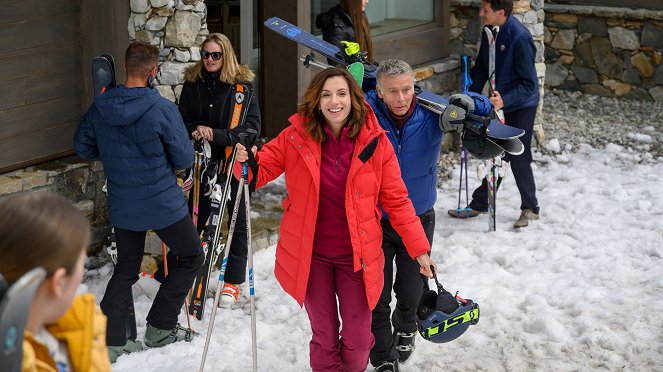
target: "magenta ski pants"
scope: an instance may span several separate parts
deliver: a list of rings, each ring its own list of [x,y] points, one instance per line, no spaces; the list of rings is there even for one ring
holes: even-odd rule
[[[368,363],[369,352],[373,346],[374,340],[371,330],[372,318],[366,296],[362,271],[354,272],[351,252],[340,257],[329,258],[313,252],[307,291],[304,303],[311,324],[312,336],[310,343],[310,367],[315,372],[340,371],[355,372],[364,371]],[[339,313],[344,327],[340,326]]]

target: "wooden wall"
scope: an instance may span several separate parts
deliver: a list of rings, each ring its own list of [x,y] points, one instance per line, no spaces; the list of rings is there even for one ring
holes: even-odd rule
[[[302,0],[289,0],[275,1],[263,0],[258,2],[258,14],[260,38],[260,51],[261,69],[260,74],[262,82],[260,102],[262,117],[262,127],[261,136],[274,137],[283,129],[288,126],[288,118],[297,111],[299,57],[297,44],[292,42],[270,30],[265,29],[262,24],[266,18],[277,16],[292,23],[297,24],[298,4]]]
[[[0,21],[0,173],[48,160],[73,154],[72,136],[78,123],[91,99],[91,83],[89,62],[92,56],[102,52],[123,53],[128,43],[127,23],[129,15],[129,1],[73,0],[54,0],[46,2],[35,0],[3,2]]]

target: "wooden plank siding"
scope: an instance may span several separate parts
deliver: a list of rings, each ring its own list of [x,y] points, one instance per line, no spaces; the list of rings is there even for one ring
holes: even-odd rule
[[[18,0],[4,3],[0,19],[0,174],[16,169],[73,154],[73,133],[91,100],[92,94],[89,62],[94,55],[104,52],[123,55],[128,43],[127,23],[130,11],[128,0],[116,1],[88,0],[52,0],[47,2],[36,0]],[[124,77],[123,72],[119,73],[120,82]]]

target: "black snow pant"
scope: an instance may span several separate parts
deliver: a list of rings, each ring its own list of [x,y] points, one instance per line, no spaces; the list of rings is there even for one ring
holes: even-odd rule
[[[200,269],[204,258],[202,248],[190,216],[186,216],[172,225],[155,231],[159,238],[169,246],[178,263],[175,267],[169,267],[169,275],[164,279],[147,316],[147,323],[159,329],[170,329],[174,328],[186,296],[193,283],[194,278]],[[125,326],[129,315],[127,309],[132,295],[131,286],[137,281],[144,250],[146,231],[131,231],[115,227],[118,255],[113,274],[107,285],[106,291],[100,305],[103,312],[107,317],[107,326],[106,341],[108,346],[122,346],[127,342]]]
[[[420,265],[416,260],[410,257],[399,235],[393,228],[388,219],[383,218],[381,222],[383,231],[383,238],[382,247],[385,255],[384,286],[379,300],[372,314],[372,332],[376,342],[370,353],[370,360],[373,366],[377,366],[386,361],[393,361],[399,358],[393,336],[394,331],[413,332],[417,331],[416,318],[416,313],[427,279],[420,274]],[[419,216],[429,243],[432,243],[435,226],[435,213],[433,207]],[[392,314],[390,307],[392,290],[392,282],[396,300],[396,306]],[[394,260],[396,265],[396,274],[394,280],[393,265]]]
[[[539,207],[536,195],[536,186],[531,166],[532,160],[532,155],[531,146],[536,107],[532,107],[519,110],[505,114],[505,121],[510,126],[525,130],[525,134],[519,138],[524,146],[524,151],[521,155],[515,156],[505,154],[503,160],[509,162],[513,175],[521,197],[521,210],[530,209],[539,214]],[[481,186],[474,190],[470,207],[475,210],[484,212],[488,210],[488,184],[485,178],[482,181]]]

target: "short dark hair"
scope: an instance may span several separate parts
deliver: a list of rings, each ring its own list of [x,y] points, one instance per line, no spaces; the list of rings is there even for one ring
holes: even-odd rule
[[[143,42],[137,41],[131,43],[127,49],[125,55],[125,63],[128,75],[143,76],[147,76],[152,68],[158,65],[158,48]]]
[[[505,16],[507,16],[511,15],[513,8],[513,0],[483,0],[483,2],[488,3],[490,3],[490,6],[493,11],[504,10],[505,14]]]

